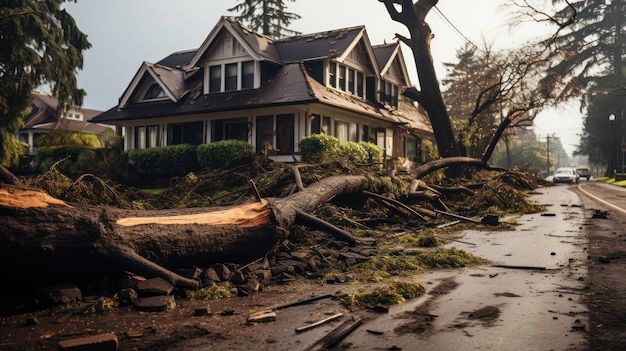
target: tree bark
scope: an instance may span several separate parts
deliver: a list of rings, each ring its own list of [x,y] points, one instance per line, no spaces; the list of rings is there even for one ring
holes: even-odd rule
[[[66,203],[39,191],[9,186],[0,187],[0,259],[0,264],[11,269],[3,269],[0,276],[18,278],[26,275],[55,278],[124,270],[149,276],[159,276],[179,287],[196,288],[199,282],[176,275],[171,269],[224,261],[245,262],[262,256],[284,237],[296,220],[297,211],[310,213],[320,205],[338,195],[353,193],[372,188],[375,182],[364,176],[332,176],[285,198],[272,198],[227,209],[201,208],[150,211],[130,210]]]
[[[412,176],[418,179],[423,177],[428,174],[437,170],[453,166],[467,166],[480,168],[487,169],[491,169],[491,167],[480,159],[471,158],[467,157],[450,157],[436,160],[420,165],[412,171]]]
[[[438,150],[441,157],[452,157],[463,156],[455,138],[450,119],[441,93],[440,86],[434,67],[430,46],[430,42],[434,36],[425,18],[431,9],[437,4],[438,0],[420,0],[413,4],[413,0],[378,0],[385,4],[386,8],[392,19],[405,25],[410,33],[410,38],[406,38],[398,34],[395,35],[411,48],[417,69],[421,92],[418,92],[414,89],[408,89],[404,96],[413,97],[427,112],[434,132]],[[397,4],[402,10],[396,9]]]

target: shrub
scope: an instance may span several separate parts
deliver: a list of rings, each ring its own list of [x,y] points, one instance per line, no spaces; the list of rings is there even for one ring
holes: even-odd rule
[[[338,150],[338,154],[354,162],[363,164],[368,162],[369,155],[367,151],[357,143],[353,142],[348,142],[339,146]]]
[[[41,172],[45,172],[56,162],[70,156],[67,160],[58,164],[57,170],[69,177],[74,179],[83,174],[90,173],[102,178],[110,179],[123,180],[127,175],[127,164],[126,159],[120,149],[109,148],[105,149],[86,146],[53,146],[51,147],[39,147],[37,151],[38,169]]]
[[[375,162],[383,162],[383,149],[374,144],[367,142],[361,142],[357,143],[351,142],[347,143],[339,146],[339,154],[347,158],[356,163],[365,164],[369,164]]]
[[[377,145],[369,142],[360,142],[359,144],[368,154],[368,158],[366,163],[376,163],[383,162],[384,158],[384,149],[383,149]]]
[[[180,144],[163,147],[158,147],[146,149],[133,149],[128,152],[128,159],[130,164],[138,174],[159,177],[168,177],[178,175],[184,175],[197,169],[196,156],[196,149],[193,145],[185,144]]]
[[[340,144],[339,140],[334,137],[322,134],[315,134],[304,138],[299,143],[299,149],[302,155],[302,160],[305,162],[321,162],[326,161],[336,154]]]
[[[334,160],[341,158],[346,158],[356,163],[367,164],[374,162],[383,162],[383,149],[374,144],[367,142],[348,142],[342,145],[337,138],[328,135],[314,134],[301,140],[299,144],[300,151],[302,155],[302,160],[306,162],[322,162]]]
[[[248,142],[240,140],[223,140],[207,144],[199,145],[197,148],[197,163],[201,169],[214,169],[232,167],[232,166],[248,162],[253,159],[253,152],[252,147]]]

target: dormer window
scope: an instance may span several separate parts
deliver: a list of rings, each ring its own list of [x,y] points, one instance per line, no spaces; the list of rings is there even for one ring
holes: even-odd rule
[[[82,121],[83,120],[83,116],[82,113],[74,111],[69,111],[65,113],[64,116],[66,119]]]
[[[327,86],[364,98],[365,82],[363,72],[345,65],[330,61],[328,64],[328,80]]]
[[[238,62],[209,66],[208,71],[208,93],[216,93],[252,89],[254,88],[255,76],[255,61],[245,61],[243,62]]]
[[[398,85],[386,81],[382,81],[381,102],[386,105],[396,108],[398,107],[398,94],[399,90]]]
[[[143,100],[150,100],[161,99],[166,98],[166,95],[164,91],[158,83],[153,83],[148,89],[145,94],[143,98]]]

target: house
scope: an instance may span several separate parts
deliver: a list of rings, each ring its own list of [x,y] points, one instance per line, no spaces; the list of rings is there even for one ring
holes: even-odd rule
[[[250,142],[256,152],[270,146],[276,150],[275,160],[291,161],[298,150],[298,141],[313,134],[323,133],[337,137],[342,142],[370,141],[384,148],[386,156],[398,156],[414,162],[423,162],[422,140],[433,137],[432,128],[424,109],[401,95],[401,90],[411,85],[399,43],[372,46],[364,26],[359,26],[279,39],[273,39],[245,27],[233,19],[222,17],[198,49],[176,52],[156,63],[143,63],[120,98],[117,106],[93,118],[91,122],[106,123],[124,128],[126,150],[187,143],[196,145],[227,139],[238,139]]]
[[[36,154],[36,141],[39,136],[50,133],[52,130],[61,129],[90,134],[100,134],[109,128],[115,130],[113,126],[90,123],[92,118],[103,111],[90,109],[73,107],[61,115],[58,109],[58,100],[50,95],[34,92],[33,95],[32,108],[28,115],[24,118],[24,125],[15,137],[20,141],[29,145],[28,155],[32,155]]]

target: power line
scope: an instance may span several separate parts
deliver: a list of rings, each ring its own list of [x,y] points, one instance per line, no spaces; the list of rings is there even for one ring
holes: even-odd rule
[[[435,5],[434,8],[437,15],[450,27],[467,43],[474,47],[476,50],[480,50],[478,46],[475,44],[465,35],[443,14],[439,8]]]

